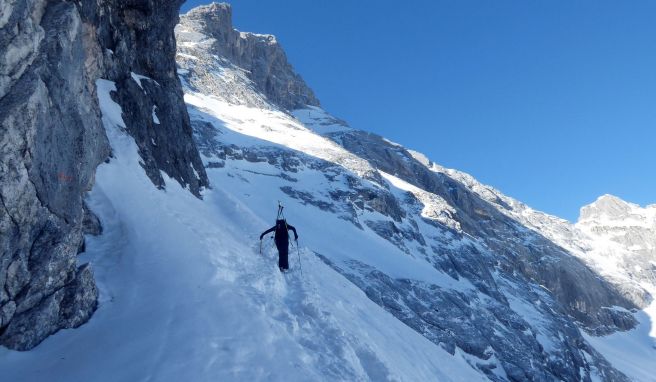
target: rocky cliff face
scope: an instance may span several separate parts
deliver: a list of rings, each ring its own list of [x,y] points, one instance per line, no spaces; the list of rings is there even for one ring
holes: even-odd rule
[[[0,344],[22,350],[34,347],[48,335],[62,328],[76,327],[87,321],[96,306],[97,293],[91,270],[86,266],[77,267],[76,255],[83,247],[83,228],[94,228],[92,216],[85,215],[84,194],[92,187],[95,167],[111,154],[102,125],[95,87],[96,78],[106,78],[117,82],[116,100],[122,105],[127,128],[139,146],[145,171],[157,186],[164,187],[160,169],[197,194],[208,183],[191,136],[189,120],[183,104],[180,84],[175,73],[173,31],[180,2],[150,1],[83,1],[74,3],[65,1],[25,0],[1,2],[0,18],[0,202]]]
[[[0,138],[0,193],[2,201],[0,212],[0,332],[0,344],[17,349],[28,349],[59,328],[74,327],[86,321],[95,308],[97,293],[90,268],[76,266],[76,254],[82,243],[83,193],[91,187],[95,167],[106,158],[109,151],[100,120],[100,113],[96,103],[93,82],[100,73],[100,67],[94,57],[91,29],[83,21],[75,5],[67,2],[17,1],[4,4],[0,41],[1,61],[0,120],[2,131]]]
[[[433,164],[433,166],[464,183],[483,199],[493,205],[502,213],[521,223],[526,227],[538,232],[550,241],[578,259],[597,275],[601,275],[606,284],[623,298],[628,303],[620,306],[645,308],[651,303],[656,292],[656,270],[652,263],[656,261],[656,244],[654,240],[656,208],[652,205],[643,208],[610,195],[604,195],[595,202],[581,209],[581,215],[576,225],[562,219],[534,210],[522,203],[506,196],[491,187],[480,184],[470,176],[454,170],[447,170]]]
[[[287,61],[286,54],[274,36],[240,32],[232,27],[232,8],[227,4],[213,3],[207,6],[199,6],[181,17],[180,24],[175,30],[179,40],[178,61],[195,75],[190,77],[190,85],[205,93],[213,92],[231,97],[233,101],[250,103],[257,102],[238,95],[253,94],[247,91],[235,91],[243,82],[238,79],[243,76],[261,94],[265,96],[269,103],[285,110],[292,110],[309,105],[318,106],[319,102],[312,91]],[[214,61],[222,61],[227,70],[234,70],[233,75],[225,77],[213,76],[209,65]],[[199,54],[204,57],[199,60],[195,59]],[[258,102],[258,106],[265,106],[264,102]]]

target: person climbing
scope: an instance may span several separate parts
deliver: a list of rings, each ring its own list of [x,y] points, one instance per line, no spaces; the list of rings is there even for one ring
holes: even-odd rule
[[[288,231],[292,230],[294,234],[294,240],[298,243],[298,235],[295,227],[287,223],[282,213],[283,206],[279,204],[278,215],[275,226],[272,227],[263,232],[260,236],[260,241],[267,234],[274,231],[274,239],[279,255],[279,260],[278,262],[280,271],[283,272],[289,269],[288,259],[289,243],[289,235]]]
[[[289,269],[288,259],[289,241],[289,230],[293,230],[295,241],[298,241],[298,235],[296,229],[291,225],[287,224],[286,219],[278,219],[275,226],[271,227],[260,235],[260,241],[267,234],[275,231],[274,235],[274,239],[279,255],[279,260],[278,262],[280,271],[283,272]]]

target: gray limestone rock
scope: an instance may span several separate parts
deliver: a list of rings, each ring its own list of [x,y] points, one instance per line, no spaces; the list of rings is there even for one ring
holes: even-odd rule
[[[95,236],[102,234],[102,225],[98,217],[90,210],[86,204],[84,204],[83,210],[83,214],[82,228],[84,233]]]
[[[241,87],[240,75],[247,77],[255,88],[266,97],[267,101],[285,110],[291,110],[310,105],[318,106],[319,102],[312,91],[295,71],[287,60],[286,54],[274,36],[242,32],[233,28],[231,5],[223,3],[213,3],[209,5],[198,7],[181,16],[180,24],[176,29],[176,36],[179,42],[178,61],[185,70],[193,72],[192,76],[187,77],[191,86],[204,93],[218,92],[230,100],[239,102],[249,98],[248,103],[266,107],[266,103],[249,96],[252,92]],[[233,70],[228,74],[224,73],[222,79],[216,74],[216,65],[222,62]],[[204,60],[193,60],[196,55],[204,56]]]
[[[0,344],[22,350],[29,349],[60,328],[62,299],[68,294],[79,300],[81,308],[70,315],[70,320],[84,320],[94,310],[96,298],[94,282],[81,284],[82,274],[76,272],[76,252],[82,237],[82,195],[92,187],[94,169],[110,152],[102,127],[93,84],[99,74],[98,67],[87,66],[85,57],[96,53],[88,48],[92,43],[76,6],[65,1],[19,1],[13,3],[0,34],[2,89],[0,101],[0,225],[2,232],[0,239],[0,306]],[[73,285],[87,285],[88,291]]]
[[[598,268],[600,273],[611,279],[626,297],[642,308],[647,307],[655,298],[645,286],[656,285],[656,205],[642,207],[636,204],[626,202],[617,197],[610,195],[603,195],[594,202],[581,208],[581,215],[575,227],[585,234],[593,249],[598,244],[602,250],[615,266],[610,268],[602,261],[599,265],[592,261],[591,265]],[[607,243],[611,243],[613,247],[606,250]]]
[[[3,336],[4,345],[17,350],[28,350],[39,344],[44,338],[62,328],[76,328],[87,321],[96,308],[98,294],[90,267],[85,265],[80,267],[77,271],[72,282],[51,294],[42,298],[38,304],[24,311],[16,311],[16,315],[4,329]]]
[[[95,86],[97,78],[110,79],[117,84],[116,100],[121,105],[128,132],[134,137],[142,156],[144,169],[157,186],[164,187],[160,169],[198,195],[208,182],[194,142],[179,80],[176,74],[174,29],[181,1],[104,1],[25,0],[0,3],[0,190],[0,345],[22,350],[34,347],[47,336],[61,328],[76,327],[87,321],[96,307],[97,294],[91,271],[88,267],[77,268],[76,255],[83,246],[83,233],[100,234],[100,224],[84,207],[83,196],[92,186],[96,167],[111,154],[102,124]]]

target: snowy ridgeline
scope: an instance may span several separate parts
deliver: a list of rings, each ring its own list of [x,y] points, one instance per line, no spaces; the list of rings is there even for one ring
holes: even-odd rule
[[[267,75],[288,81],[288,86],[302,88],[304,100],[311,93],[294,73],[268,73],[248,60],[241,62],[225,54],[231,46],[217,48],[217,33],[252,53],[275,46],[276,60],[282,59],[274,38],[212,29],[198,20],[225,20],[226,6],[214,5],[197,9],[191,19],[183,16],[178,32],[178,63],[195,139],[212,186],[198,199],[162,172],[166,190],[157,190],[142,169],[136,143],[125,131],[121,108],[110,98],[116,84],[102,79],[97,82],[103,122],[113,150],[113,159],[98,168],[95,185],[87,202],[103,223],[103,235],[87,238],[86,252],[79,259],[92,265],[100,292],[99,308],[89,323],[75,330],[61,331],[27,354],[0,349],[0,374],[5,381],[52,380],[164,381],[267,380],[328,381],[623,380],[652,381],[656,372],[652,322],[656,314],[648,293],[654,293],[652,242],[630,234],[605,213],[588,212],[578,225],[535,211],[458,171],[446,169],[399,145],[354,129],[315,105],[287,111],[299,98],[281,99],[286,92],[261,90]],[[291,274],[279,274],[272,240],[266,237],[260,250],[259,234],[274,223],[277,201],[283,201],[287,218],[299,231],[299,248],[290,248]],[[649,230],[654,217],[631,208],[629,215]],[[591,268],[625,290],[616,296]],[[291,71],[286,61],[268,67]],[[558,289],[568,276],[572,282],[567,290]],[[152,108],[153,128],[159,123],[156,108]],[[135,75],[138,86],[149,78]],[[627,311],[632,304],[645,310]],[[640,253],[639,264],[630,254]]]

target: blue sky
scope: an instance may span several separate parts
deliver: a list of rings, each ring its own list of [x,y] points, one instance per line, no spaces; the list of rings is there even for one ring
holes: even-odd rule
[[[294,67],[315,91],[326,110],[346,120],[354,127],[374,132],[423,153],[441,165],[462,170],[533,207],[575,221],[580,208],[606,192],[643,205],[656,202],[656,0],[615,1],[597,0],[582,1],[493,0],[380,1],[232,0],[235,28],[245,31],[276,34]],[[184,11],[209,1],[186,1]]]

